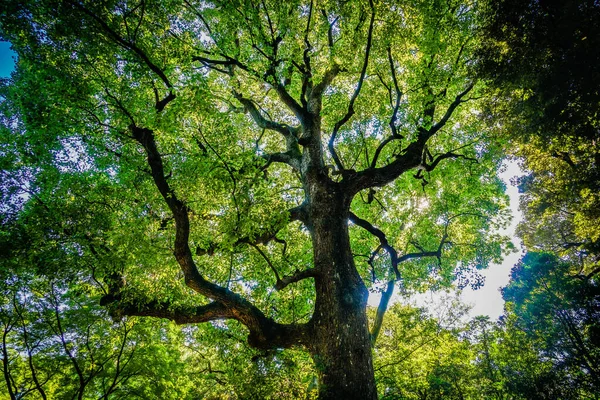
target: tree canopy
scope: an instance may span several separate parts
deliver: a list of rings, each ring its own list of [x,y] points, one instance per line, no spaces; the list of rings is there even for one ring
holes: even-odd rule
[[[525,157],[534,174],[527,183],[532,207],[552,201],[549,214],[531,213],[532,249],[549,219],[567,230],[562,239],[578,252],[563,263],[549,258],[541,263],[567,280],[553,284],[560,293],[578,279],[595,288],[597,230],[594,214],[597,153],[585,142],[594,131],[596,116],[577,114],[549,136],[580,149],[582,155],[537,145],[555,113],[532,118],[550,103],[569,114],[572,102],[549,97],[548,84],[527,67],[517,35],[506,41],[504,24],[515,23],[510,13],[516,6],[452,0],[364,1],[241,1],[143,0],[63,1],[27,0],[1,3],[0,34],[18,53],[16,71],[0,85],[1,261],[3,374],[10,399],[25,396],[88,398],[300,397],[339,398],[474,398],[481,393],[496,399],[513,392],[510,371],[498,348],[518,335],[478,319],[468,328],[450,327],[418,310],[394,305],[383,321],[395,288],[408,292],[482,285],[481,271],[513,247],[498,231],[509,219],[508,200],[497,174],[508,150]],[[539,279],[526,288],[529,260],[525,258],[504,293],[511,304],[506,315],[518,327],[523,296],[537,296]],[[534,160],[537,151],[552,155],[561,168],[584,168],[575,193],[565,171],[555,200],[544,194],[555,170]],[[493,109],[507,110],[504,127],[526,120],[531,144],[497,132]],[[523,115],[514,103],[524,81],[532,94]],[[367,311],[367,297],[379,291],[382,300],[376,310]],[[547,75],[560,76],[562,66],[539,57],[535,65],[553,64]],[[593,361],[575,358],[588,383]],[[520,354],[534,355],[538,338],[532,334]],[[574,295],[574,301],[556,305],[557,309],[580,309],[582,298]],[[577,279],[571,275],[576,254],[585,256]],[[527,38],[543,39],[543,23],[535,24]],[[565,334],[563,326],[551,325],[548,336]],[[589,83],[585,70],[574,82]],[[186,326],[181,330],[158,318]],[[582,303],[597,301],[595,292]]]

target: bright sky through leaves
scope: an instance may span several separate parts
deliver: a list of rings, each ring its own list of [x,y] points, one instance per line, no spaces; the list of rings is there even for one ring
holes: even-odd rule
[[[10,48],[10,43],[6,42],[0,42],[0,77],[8,77],[14,68],[14,58],[15,54]]]

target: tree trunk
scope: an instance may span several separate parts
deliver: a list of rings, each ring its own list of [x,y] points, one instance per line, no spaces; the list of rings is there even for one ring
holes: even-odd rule
[[[319,399],[377,399],[366,309],[368,292],[355,266],[350,245],[348,229],[348,213],[350,200],[334,182],[320,183],[319,188],[312,187],[309,208],[315,267],[321,272],[315,280],[316,294],[317,301],[313,318],[313,340],[309,346],[319,377]]]

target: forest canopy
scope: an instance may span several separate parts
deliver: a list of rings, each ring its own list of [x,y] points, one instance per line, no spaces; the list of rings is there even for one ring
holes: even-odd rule
[[[377,1],[79,1],[4,1],[0,15],[0,37],[10,42],[18,57],[15,71],[0,85],[0,255],[1,365],[6,398],[349,398],[592,398],[599,388],[598,195],[598,107],[596,47],[600,8],[595,2]],[[466,324],[464,307],[450,299],[439,316],[399,302],[397,295],[483,285],[481,271],[514,249],[510,239],[498,233],[511,220],[508,198],[498,173],[507,159],[517,159],[527,175],[519,181],[525,218],[518,229],[528,253],[513,269],[509,285],[503,289],[505,315],[496,323],[479,316]],[[366,306],[369,295],[381,297],[377,308]]]

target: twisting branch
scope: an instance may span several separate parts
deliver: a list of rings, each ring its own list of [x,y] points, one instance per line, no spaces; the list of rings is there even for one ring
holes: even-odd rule
[[[419,136],[423,135],[424,139],[428,139],[436,133],[442,128],[443,128],[453,114],[456,108],[462,103],[468,101],[463,98],[475,87],[475,82],[473,82],[468,85],[466,89],[457,95],[446,111],[446,112],[442,118],[428,130],[424,130],[419,133]]]
[[[475,162],[475,163],[479,161],[475,158],[466,156],[462,154],[458,154],[451,151],[440,155],[434,158],[430,165],[424,161],[423,165],[426,171],[430,172],[434,170],[441,161],[449,158],[456,159],[460,158],[463,159]]]
[[[401,279],[400,273],[397,267],[399,262],[398,255],[397,251],[390,245],[386,236],[385,233],[378,228],[374,226],[369,222],[355,215],[354,213],[350,212],[348,216],[350,221],[356,225],[364,229],[379,239],[382,250],[383,249],[388,253],[390,257],[393,270],[395,274],[397,281]]]
[[[359,79],[355,90],[350,100],[346,114],[334,125],[334,128],[328,144],[329,151],[339,171],[343,171],[344,168],[340,159],[335,150],[335,141],[339,130],[343,125],[347,123],[354,114],[354,104],[361,90],[366,73],[370,53],[372,44],[372,37],[375,18],[375,11],[373,1],[369,0],[371,11],[371,17],[368,31],[367,42],[365,52],[365,56]]]
[[[175,224],[174,256],[183,271],[186,285],[198,293],[212,300],[219,305],[212,305],[209,312],[205,309],[194,317],[202,319],[216,317],[215,309],[219,310],[220,317],[236,319],[247,327],[250,331],[249,342],[252,346],[259,348],[287,347],[301,342],[306,329],[304,325],[285,325],[276,323],[246,299],[227,288],[215,284],[205,279],[198,270],[189,247],[190,223],[187,206],[177,196],[169,184],[165,175],[162,157],[159,152],[156,143],[154,134],[152,130],[132,124],[130,128],[133,137],[144,149],[147,155],[147,160],[154,183],[172,213]],[[146,304],[147,310],[128,310],[134,312],[143,312],[147,315],[151,315],[168,318],[175,318],[175,315],[165,314],[166,310],[162,309],[159,304],[151,304],[157,307],[153,308]],[[112,295],[112,301],[119,300],[119,293]],[[224,312],[222,307],[228,310]]]

